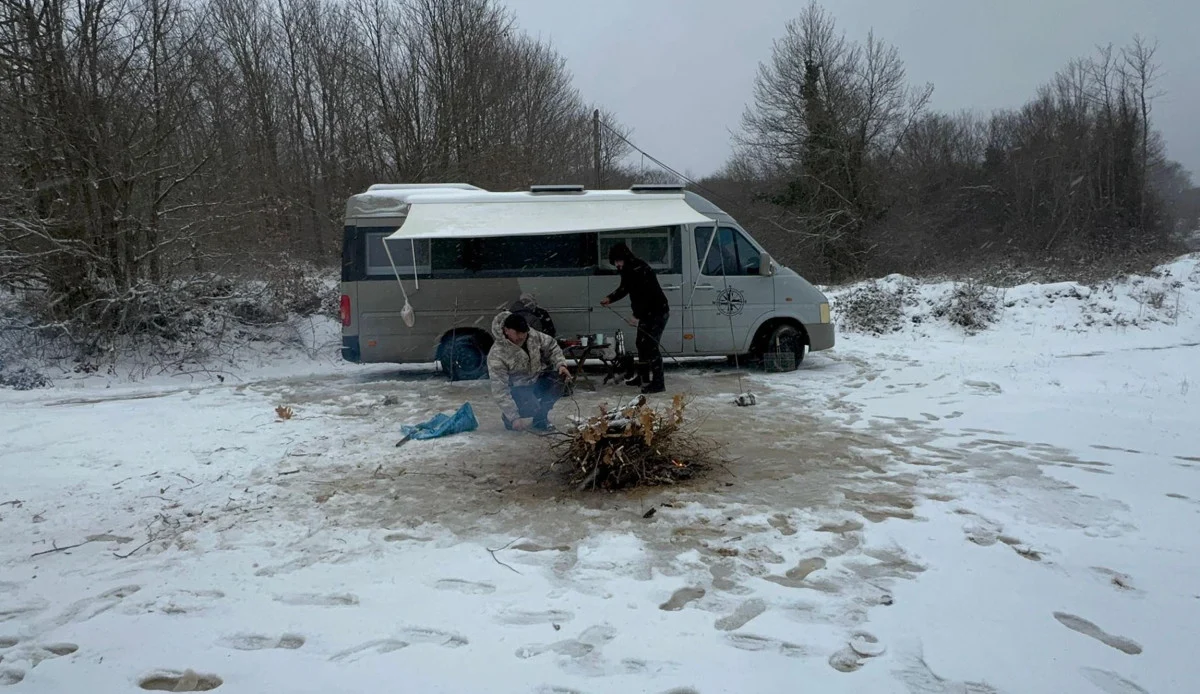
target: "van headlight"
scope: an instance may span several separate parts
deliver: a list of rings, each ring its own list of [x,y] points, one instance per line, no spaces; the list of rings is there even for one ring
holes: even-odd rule
[[[827,324],[831,322],[830,304],[826,302],[819,304],[820,314],[820,323]]]

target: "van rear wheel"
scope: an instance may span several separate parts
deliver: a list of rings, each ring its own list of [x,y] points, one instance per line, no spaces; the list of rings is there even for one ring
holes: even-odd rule
[[[468,334],[445,338],[439,347],[437,358],[441,369],[452,381],[463,380],[477,380],[487,377],[487,347],[477,335]]]
[[[770,371],[783,372],[794,371],[799,367],[806,353],[806,345],[803,333],[796,326],[789,324],[781,324],[773,330],[761,349],[760,354],[765,370]]]

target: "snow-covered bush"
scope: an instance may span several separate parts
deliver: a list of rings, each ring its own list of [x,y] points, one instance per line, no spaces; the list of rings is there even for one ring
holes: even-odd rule
[[[274,269],[274,277],[270,283],[274,308],[286,314],[309,316],[319,314],[333,316],[337,313],[339,296],[335,282],[331,281],[332,275],[327,272],[306,264],[287,262]]]
[[[337,277],[330,270],[286,261],[261,265],[252,278],[202,272],[163,282],[140,281],[131,287],[93,286],[95,301],[65,315],[44,290],[32,289],[0,295],[0,354],[8,361],[10,375],[16,365],[46,367],[55,365],[82,375],[111,371],[119,361],[141,374],[186,372],[198,365],[230,364],[251,344],[270,344],[293,350],[298,343],[310,350],[315,325],[335,320],[337,309]],[[19,377],[20,384],[39,383],[37,379],[25,373]]]
[[[957,285],[933,308],[933,315],[938,318],[942,318],[970,332],[976,332],[987,328],[998,320],[1000,300],[996,290],[976,282],[968,281]]]
[[[833,308],[840,328],[848,331],[879,335],[897,331],[902,327],[905,314],[904,307],[914,299],[911,283],[900,280],[891,281],[874,281],[853,288],[841,294],[835,302]]]
[[[51,381],[43,374],[27,367],[20,368],[13,370],[4,370],[0,364],[0,388],[9,388],[22,391],[51,386]]]

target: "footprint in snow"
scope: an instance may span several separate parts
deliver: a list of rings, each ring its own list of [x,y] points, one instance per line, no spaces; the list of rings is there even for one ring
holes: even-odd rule
[[[369,653],[384,654],[396,651],[408,647],[410,643],[397,639],[386,638],[373,640],[363,643],[340,652],[330,657],[330,661],[337,662],[352,662]]]
[[[858,531],[863,529],[863,522],[856,520],[850,519],[840,523],[827,523],[822,525],[817,528],[817,532],[824,532],[836,534],[845,534]]]
[[[852,672],[862,667],[866,659],[882,655],[886,650],[872,634],[865,632],[855,632],[847,645],[832,654],[829,660],[830,665],[835,669],[841,672]]]
[[[218,641],[218,645],[228,648],[247,651],[271,649],[284,649],[291,650],[298,649],[304,645],[306,641],[305,637],[295,634],[284,634],[280,636],[270,636],[258,634],[234,634],[223,638]]]
[[[44,601],[39,601],[18,605],[0,605],[0,623],[17,619],[43,610],[50,604]]]
[[[785,515],[780,513],[775,515],[768,519],[769,525],[778,530],[785,536],[795,535],[797,531],[790,521]]]
[[[286,604],[300,606],[350,606],[360,604],[356,595],[348,594],[293,594],[275,597],[277,601]]]
[[[681,610],[689,603],[703,597],[706,593],[705,589],[698,587],[684,587],[675,591],[667,602],[663,603],[659,606],[660,610],[667,611],[677,611]]]
[[[124,585],[105,591],[94,597],[84,598],[75,602],[58,616],[54,621],[59,625],[82,622],[89,620],[115,607],[125,599],[141,590],[139,585]]]
[[[512,610],[500,614],[496,617],[496,621],[503,624],[514,625],[561,624],[573,620],[574,616],[571,612],[560,610],[532,611]]]
[[[737,607],[733,613],[717,620],[714,625],[716,629],[723,631],[735,631],[762,614],[766,611],[766,603],[757,597],[747,600]]]
[[[726,639],[732,646],[741,650],[754,652],[773,651],[789,657],[802,657],[807,655],[807,650],[802,645],[776,639],[751,634],[737,633],[727,634]]]
[[[1053,614],[1056,619],[1065,626],[1084,635],[1088,636],[1124,653],[1131,655],[1136,655],[1142,653],[1142,647],[1134,641],[1124,637],[1112,635],[1106,632],[1097,625],[1085,619],[1072,614],[1055,611]]]
[[[432,538],[428,537],[417,536],[405,533],[396,532],[385,535],[383,539],[387,542],[403,542],[407,541],[416,542],[428,542],[432,540]]]
[[[614,639],[617,632],[613,627],[606,625],[596,625],[584,630],[578,638],[564,640],[548,644],[533,644],[520,647],[515,652],[516,658],[527,659],[551,652],[559,655],[577,659],[588,655]]]
[[[1095,686],[1107,694],[1149,694],[1146,690],[1133,682],[1111,671],[1088,667],[1084,667],[1080,669],[1081,674]]]
[[[509,549],[533,553],[537,553],[551,551],[565,552],[571,549],[569,545],[544,546],[536,543],[519,543],[511,546]]]
[[[0,654],[0,662],[3,662],[6,658],[10,661],[27,660],[32,668],[44,661],[73,654],[80,649],[75,643],[58,643],[22,645],[18,638],[4,636],[0,641],[0,650],[6,651]]]
[[[1007,535],[999,535],[998,540],[1011,548],[1020,556],[1031,561],[1041,561],[1043,553],[1032,548],[1018,539]]]
[[[207,692],[224,684],[223,680],[215,675],[203,675],[193,670],[185,670],[181,672],[177,670],[164,670],[155,674],[143,677],[137,686],[156,692]]]
[[[809,575],[827,566],[827,560],[821,557],[811,557],[799,561],[796,566],[786,572],[783,577],[772,575],[764,577],[767,581],[789,588],[820,587],[805,581]]]
[[[475,582],[459,579],[441,579],[435,583],[435,588],[439,590],[452,591],[470,595],[487,595],[495,592],[496,588],[493,584],[482,582]]]
[[[144,677],[139,683],[140,688],[144,690],[175,692],[189,692],[208,691],[218,688],[223,684],[223,680],[215,675],[198,673],[189,669],[182,672],[176,671],[161,671]]]
[[[351,662],[371,653],[384,654],[400,650],[416,644],[429,644],[452,648],[458,648],[469,644],[468,638],[455,633],[429,628],[415,627],[401,630],[396,637],[371,640],[340,652],[329,658],[334,662]]]

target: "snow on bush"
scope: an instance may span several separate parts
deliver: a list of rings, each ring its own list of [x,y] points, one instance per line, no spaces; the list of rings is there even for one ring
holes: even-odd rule
[[[37,367],[19,378],[21,385],[39,382],[29,374],[56,367],[68,373],[82,374],[128,372],[131,377],[199,371],[217,371],[242,363],[248,358],[277,362],[296,352],[310,359],[332,345],[338,298],[336,276],[327,269],[287,262],[266,268],[259,279],[239,279],[208,273],[157,284],[146,282],[121,293],[121,301],[108,300],[85,315],[65,320],[55,318],[42,292],[26,291],[0,296],[0,361],[7,360],[11,374],[16,366]]]
[[[873,281],[853,287],[835,296],[832,306],[839,327],[848,331],[876,335],[882,335],[900,330],[904,323],[906,305],[912,305],[915,298],[915,283],[911,280],[894,274],[882,281]]]
[[[8,388],[21,391],[31,390],[37,388],[49,387],[52,383],[44,374],[27,367],[23,367],[13,370],[5,370],[0,367],[0,388]]]
[[[1191,254],[1159,267],[1146,275],[1115,278],[1092,286],[1070,281],[1044,284],[1033,282],[1007,288],[993,287],[977,281],[951,282],[925,282],[897,275],[843,287],[827,288],[839,331],[880,336],[905,330],[922,332],[939,323],[972,335],[1003,323],[1007,329],[1051,327],[1058,330],[1085,331],[1096,329],[1144,328],[1164,324],[1174,325],[1200,302],[1200,254]]]
[[[985,329],[997,321],[999,314],[1000,294],[993,288],[974,282],[966,282],[955,285],[934,307],[932,313],[934,317],[946,320],[970,333]]]

